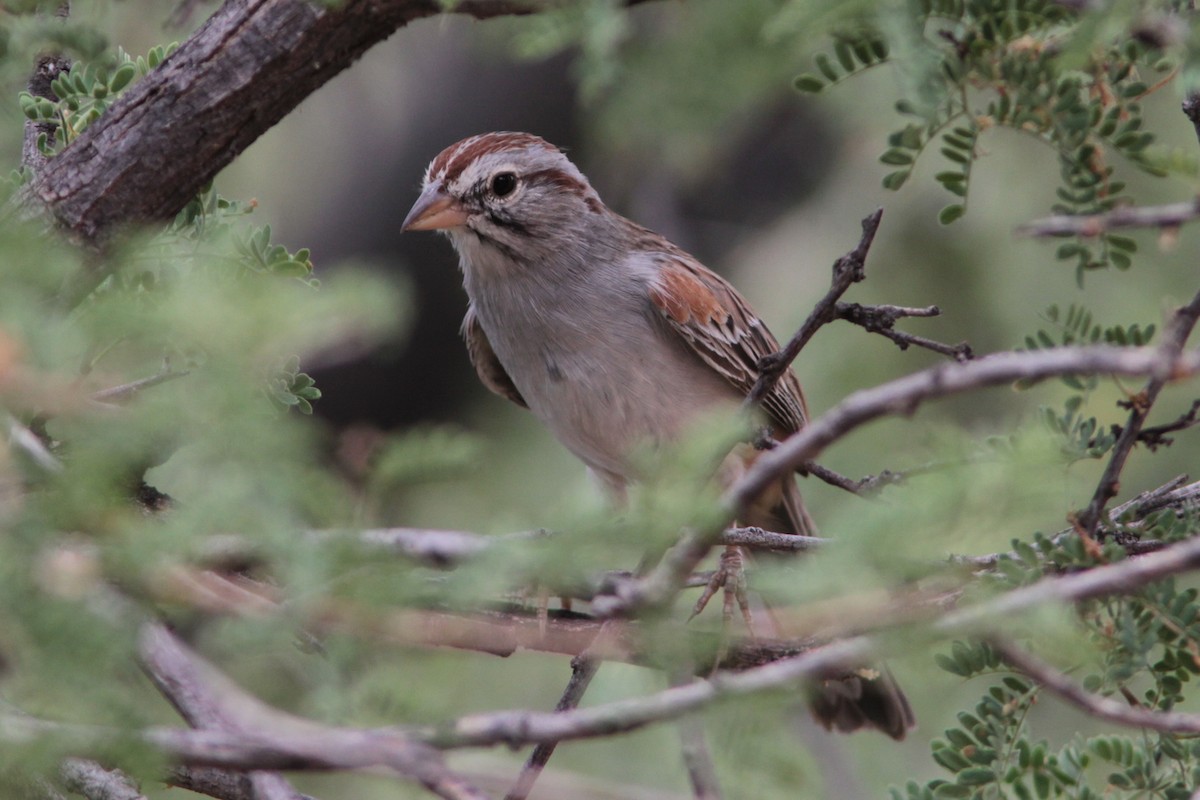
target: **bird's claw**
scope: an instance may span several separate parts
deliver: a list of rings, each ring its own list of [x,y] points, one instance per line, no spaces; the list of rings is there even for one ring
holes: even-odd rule
[[[733,609],[735,601],[752,636],[754,628],[746,589],[747,585],[744,566],[744,555],[741,548],[730,546],[722,552],[717,569],[694,606],[689,620],[698,615],[718,591],[724,590],[722,611],[724,624],[727,629],[733,618]]]

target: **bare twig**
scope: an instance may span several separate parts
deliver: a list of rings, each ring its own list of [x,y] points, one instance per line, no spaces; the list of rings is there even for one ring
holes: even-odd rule
[[[555,712],[559,713],[577,708],[584,694],[598,670],[601,663],[599,659],[589,655],[585,652],[573,658],[571,662],[572,674],[567,686],[555,707]],[[539,743],[534,749],[523,768],[516,782],[506,795],[505,800],[525,800],[555,751],[557,743]],[[605,636],[605,630],[603,626],[597,636]]]
[[[1198,415],[1200,411],[1200,399],[1194,400],[1188,411],[1172,422],[1157,426],[1143,428],[1137,438],[1139,443],[1146,445],[1152,452],[1161,446],[1168,446],[1174,442],[1167,434],[1186,430],[1200,423]]]
[[[855,303],[836,303],[836,318],[861,326],[867,331],[880,334],[891,340],[903,351],[913,345],[953,358],[957,361],[965,361],[975,357],[969,343],[963,342],[956,345],[949,345],[916,335],[895,330],[894,325],[899,319],[907,317],[931,317],[940,315],[942,311],[936,306],[914,308],[891,305],[878,305],[868,306]]]
[[[178,731],[155,733],[148,738],[166,753],[186,764],[252,770],[251,781],[256,800],[295,800],[300,796],[277,774],[266,770],[298,768],[317,769],[352,769],[376,765],[386,766],[398,774],[417,781],[443,798],[482,798],[486,795],[447,770],[441,758],[400,734],[382,736],[325,727],[275,710],[248,694],[188,648],[160,624],[145,624],[138,644],[144,668],[159,689],[189,723],[199,728],[191,739]],[[230,752],[230,741],[241,742]],[[256,756],[264,760],[261,767],[255,762]]]
[[[1036,237],[1086,236],[1098,236],[1112,230],[1124,228],[1175,228],[1200,216],[1200,198],[1190,201],[1158,206],[1120,208],[1101,214],[1081,216],[1058,215],[1032,221],[1017,228],[1019,234]]]
[[[114,404],[126,402],[134,398],[141,392],[148,388],[188,375],[189,370],[171,370],[169,367],[152,376],[121,385],[94,392],[91,396],[92,401]]]
[[[418,780],[437,795],[450,800],[487,800],[486,794],[445,771],[441,754],[395,730],[335,728],[292,717],[290,724],[274,729],[249,732],[209,729],[205,730],[153,727],[134,733],[102,726],[57,723],[21,716],[0,714],[0,740],[27,742],[43,736],[53,736],[73,749],[96,749],[120,735],[138,739],[167,758],[183,764],[238,770],[304,770],[309,771],[356,770],[379,766]]]
[[[85,797],[89,800],[147,800],[131,779],[119,770],[108,770],[93,761],[77,758],[68,758],[60,765],[60,775],[66,788]]]
[[[1118,529],[1100,528],[1102,532],[1113,535],[1114,539],[1131,555],[1139,555],[1160,550],[1168,546],[1167,542],[1134,538],[1129,532],[1137,530],[1142,524],[1141,520],[1155,512],[1169,507],[1180,513],[1193,509],[1200,503],[1200,480],[1187,485],[1187,476],[1180,476],[1159,487],[1142,493],[1136,497],[1114,508],[1110,513],[1112,519],[1122,521]],[[950,556],[950,563],[985,569],[993,567],[1003,558],[1016,558],[1017,554],[1011,552],[972,556]],[[1076,535],[1078,529],[1072,526],[1056,533],[1050,540],[1056,544],[1061,543],[1066,537]]]
[[[720,800],[722,795],[714,764],[707,745],[702,719],[694,716],[685,716],[679,720],[677,727],[681,743],[682,755],[695,800]],[[672,676],[671,686],[683,686],[695,680],[691,670],[685,669]]]
[[[1065,374],[1104,373],[1157,376],[1165,381],[1188,377],[1200,371],[1200,353],[1175,354],[1165,349],[1097,346],[1000,353],[963,363],[945,363],[872,388],[856,392],[773,449],[762,454],[742,478],[726,493],[725,502],[731,516],[736,515],[774,482],[800,465],[816,458],[825,447],[866,422],[891,414],[911,414],[925,401],[988,386],[1007,384],[1019,379],[1034,380]]]
[[[881,220],[883,209],[878,209],[862,221],[863,234],[857,247],[834,262],[831,287],[823,298],[819,301],[801,327],[781,351],[762,360],[758,367],[760,375],[745,402],[746,408],[756,408],[771,391],[802,349],[820,327],[837,318],[836,303],[852,284],[865,279],[865,260]]]
[[[262,800],[256,794],[249,773],[224,770],[206,767],[176,767],[169,770],[166,780],[171,785],[222,800]],[[302,794],[297,796],[298,800],[316,800],[312,796]]]
[[[235,711],[217,689],[206,684],[203,667],[188,657],[188,650],[168,631],[159,624],[147,624],[143,629],[139,644],[141,660],[147,674],[167,699],[187,722],[196,728],[239,729],[243,724],[238,717],[247,710],[240,708]],[[277,773],[253,771],[247,777],[255,800],[298,800],[299,794]]]
[[[1066,603],[1135,591],[1153,581],[1200,568],[1199,537],[1171,545],[1160,552],[1061,577],[1047,578],[1029,586],[942,615],[923,627],[910,628],[904,637],[895,637],[895,629],[844,639],[796,656],[737,673],[717,673],[710,678],[642,697],[562,713],[502,712],[467,716],[444,725],[411,729],[333,729],[270,709],[230,684],[187,650],[184,655],[205,671],[205,683],[218,686],[246,727],[245,731],[150,728],[137,734],[143,741],[180,763],[249,770],[298,769],[352,769],[381,765],[420,780],[444,797],[483,797],[445,772],[439,758],[420,743],[443,749],[562,741],[613,734],[676,718],[718,701],[768,691],[793,690],[805,682],[838,674],[878,656],[901,640],[909,644],[989,631],[997,618],[1008,618],[1050,602]],[[0,717],[0,739],[26,740],[39,735],[56,735],[69,746],[86,749],[110,738],[111,730],[93,726],[65,725],[9,715]]]
[[[1126,704],[1089,692],[1048,663],[1003,637],[989,635],[988,642],[1001,656],[1005,662],[1034,680],[1070,704],[1092,716],[1116,724],[1173,733],[1200,734],[1200,714],[1171,711],[1156,711]]]
[[[793,689],[799,684],[878,658],[887,642],[895,643],[896,637],[879,634],[845,639],[788,659],[734,674],[720,672],[708,680],[668,689],[657,694],[560,714],[513,711],[464,717],[447,726],[424,730],[414,734],[436,746],[446,748],[576,739],[628,731],[681,716],[720,700],[772,690]],[[1133,591],[1151,582],[1200,567],[1200,537],[1180,542],[1156,553],[1062,577],[1047,578],[1029,586],[942,616],[929,626],[929,635],[937,639],[989,629],[996,619],[1008,617],[1050,602],[1070,602]],[[907,640],[911,643],[919,632],[914,630]]]
[[[48,473],[60,473],[63,468],[62,463],[50,452],[37,434],[10,416],[8,422],[9,441],[12,446],[30,459],[39,467]]]
[[[1090,536],[1095,534],[1102,520],[1105,506],[1119,492],[1119,479],[1128,456],[1137,442],[1144,423],[1159,395],[1171,376],[1167,374],[1152,374],[1141,392],[1131,399],[1129,416],[1112,449],[1109,460],[1087,507],[1078,517],[1080,528]],[[1172,360],[1181,353],[1200,315],[1200,291],[1188,304],[1175,311],[1168,325],[1158,349],[1163,359]]]
[[[984,457],[966,457],[940,460],[902,470],[894,470],[886,469],[874,475],[870,475],[860,479],[852,479],[815,462],[807,462],[796,470],[812,475],[829,484],[860,496],[870,498],[877,494],[885,487],[904,484],[910,478],[978,462]]]

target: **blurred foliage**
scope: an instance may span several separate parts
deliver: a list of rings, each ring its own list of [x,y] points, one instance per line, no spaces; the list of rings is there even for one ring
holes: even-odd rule
[[[721,518],[712,467],[745,431],[714,422],[667,453],[645,454],[647,478],[620,516],[589,498],[550,502],[480,436],[446,426],[363,436],[337,463],[312,408],[322,396],[306,365],[393,335],[407,313],[401,289],[353,271],[320,282],[311,252],[278,242],[270,225],[254,223],[255,202],[223,197],[210,185],[161,228],[126,232],[103,254],[80,251],[15,213],[0,217],[0,414],[9,444],[0,454],[0,685],[4,706],[39,716],[128,727],[174,720],[132,668],[135,630],[144,613],[165,616],[241,683],[272,703],[340,725],[432,722],[503,705],[550,707],[566,674],[561,660],[521,653],[505,661],[398,646],[380,636],[396,608],[472,609],[556,589],[594,588],[602,574],[668,548],[684,527],[708,527]],[[562,10],[504,22],[504,36],[527,58],[575,47],[580,88],[597,137],[616,153],[638,152],[685,176],[698,173],[778,100],[805,102],[789,86],[836,103],[872,70],[892,69],[891,104],[900,119],[875,142],[888,190],[919,182],[918,160],[943,159],[932,180],[955,199],[930,218],[968,223],[986,173],[977,168],[996,129],[1005,127],[1051,151],[1060,169],[1045,179],[1057,213],[1094,214],[1133,200],[1126,167],[1150,177],[1196,175],[1195,155],[1161,148],[1145,104],[1154,94],[1196,82],[1195,32],[1179,4],[1125,2],[1103,9],[1037,0],[890,3],[696,0],[631,13],[614,0],[585,0]],[[1195,532],[1193,516],[1166,511],[1139,522],[1124,519],[1105,541],[1029,532],[1058,524],[1068,469],[1108,456],[1132,393],[1108,377],[1067,376],[1053,385],[1015,386],[1046,404],[992,438],[941,421],[919,428],[937,465],[886,490],[877,505],[848,497],[820,521],[840,544],[798,566],[765,556],[754,563],[753,586],[780,606],[822,603],[833,618],[871,592],[959,580],[941,561],[947,552],[1013,551],[971,588],[976,599],[1060,573],[1124,559],[1123,543],[1137,538],[1177,540]],[[920,719],[937,720],[923,700],[952,702],[948,681],[966,680],[971,697],[932,745],[932,759],[863,757],[861,765],[903,763],[913,780],[884,765],[894,798],[1183,797],[1197,781],[1200,753],[1191,740],[1167,734],[1065,731],[1038,713],[1054,702],[978,641],[943,647],[935,673],[924,645],[898,643]],[[1169,579],[1131,595],[1012,621],[1013,635],[1080,677],[1087,689],[1163,711],[1185,705],[1200,658],[1196,588]],[[174,49],[164,44],[135,59],[85,23],[51,21],[10,2],[0,14],[0,76],[13,102],[0,145],[16,153],[21,118],[54,128],[36,143],[52,159]],[[713,710],[706,718],[723,778],[741,797],[826,797],[838,779],[819,749],[797,755],[794,698],[771,696]],[[506,540],[453,572],[402,562],[340,535],[306,535],[310,529],[408,524],[418,495],[437,508],[441,525],[465,509],[501,530],[521,493],[553,536]],[[211,565],[222,537],[234,532],[245,551],[235,573],[259,579],[288,600],[268,618],[212,620],[170,580],[176,569]],[[683,784],[662,767],[678,757],[670,731],[656,730],[566,749],[563,758],[606,776],[652,785]],[[1133,346],[1154,342],[1155,319],[1108,321],[1088,297],[1051,304],[1023,341],[1027,350],[1091,341]],[[1132,277],[1158,257],[1129,236],[1108,234],[1062,243],[1056,254],[1079,275],[1113,265],[1131,304],[1141,289]],[[23,797],[31,774],[50,774],[66,746],[49,738],[4,749],[0,789]],[[588,701],[603,702],[660,688],[660,675],[632,667],[606,665]],[[76,63],[53,83],[56,100],[20,92],[36,53],[64,49]],[[101,755],[141,776],[158,774],[154,755],[117,739]],[[146,479],[175,498],[169,514],[151,514],[134,502]],[[680,628],[662,624],[649,636],[666,654],[677,650]],[[333,609],[354,624],[313,633],[305,627]],[[104,392],[145,379],[157,381],[116,401]]]
[[[960,200],[941,209],[939,220],[947,225],[966,213],[972,167],[980,153],[979,139],[990,127],[1007,126],[1033,137],[1057,152],[1061,175],[1055,214],[1096,214],[1127,203],[1126,181],[1114,179],[1113,155],[1155,176],[1174,171],[1195,176],[1198,162],[1194,152],[1170,153],[1154,149],[1154,133],[1144,129],[1141,100],[1172,82],[1191,42],[1165,28],[1156,33],[1146,26],[1144,14],[1167,14],[1173,9],[1126,4],[1122,10],[1133,33],[1107,42],[1099,38],[1088,9],[1046,0],[927,0],[900,25],[889,22],[887,10],[876,18],[866,16],[834,35],[833,57],[821,52],[813,58],[818,71],[796,77],[797,89],[818,93],[863,70],[888,62],[890,52],[921,52],[925,56],[917,63],[900,65],[909,74],[895,110],[915,120],[892,133],[880,161],[897,169],[884,177],[884,186],[895,191],[906,182],[917,159],[936,142],[950,169],[938,173],[935,179]],[[1104,233],[1098,237],[1079,238],[1058,248],[1058,258],[1075,262],[1080,283],[1085,272],[1110,265],[1127,270],[1136,244],[1131,238]],[[892,45],[883,31],[921,38]]]

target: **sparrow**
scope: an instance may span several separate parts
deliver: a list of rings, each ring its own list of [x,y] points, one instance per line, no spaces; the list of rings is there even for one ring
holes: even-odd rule
[[[557,147],[530,133],[493,132],[462,139],[437,155],[426,170],[421,192],[402,224],[403,231],[438,231],[447,235],[458,254],[468,305],[461,329],[472,364],[487,389],[531,411],[596,476],[616,503],[623,503],[629,484],[639,479],[637,450],[674,443],[700,418],[725,410],[735,413],[759,377],[758,362],[781,349],[773,334],[732,285],[668,240],[609,209],[579,169]],[[849,678],[824,681],[811,701],[815,715],[825,727],[848,731],[870,726],[900,740],[914,724],[908,701],[887,671],[868,670]],[[742,514],[739,522],[784,533],[811,534],[814,529],[793,477],[787,476]],[[789,368],[761,403],[777,439],[798,431],[810,417],[798,378]],[[717,476],[728,484],[755,458],[755,448],[741,444],[724,461]]]

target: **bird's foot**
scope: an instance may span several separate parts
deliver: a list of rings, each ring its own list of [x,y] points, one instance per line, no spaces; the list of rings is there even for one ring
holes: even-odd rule
[[[754,635],[753,621],[746,590],[747,586],[745,574],[745,556],[741,547],[729,546],[721,553],[718,568],[698,599],[689,618],[693,618],[699,614],[718,591],[724,591],[722,611],[724,625],[727,630],[732,622],[734,605],[736,604],[751,635]]]

